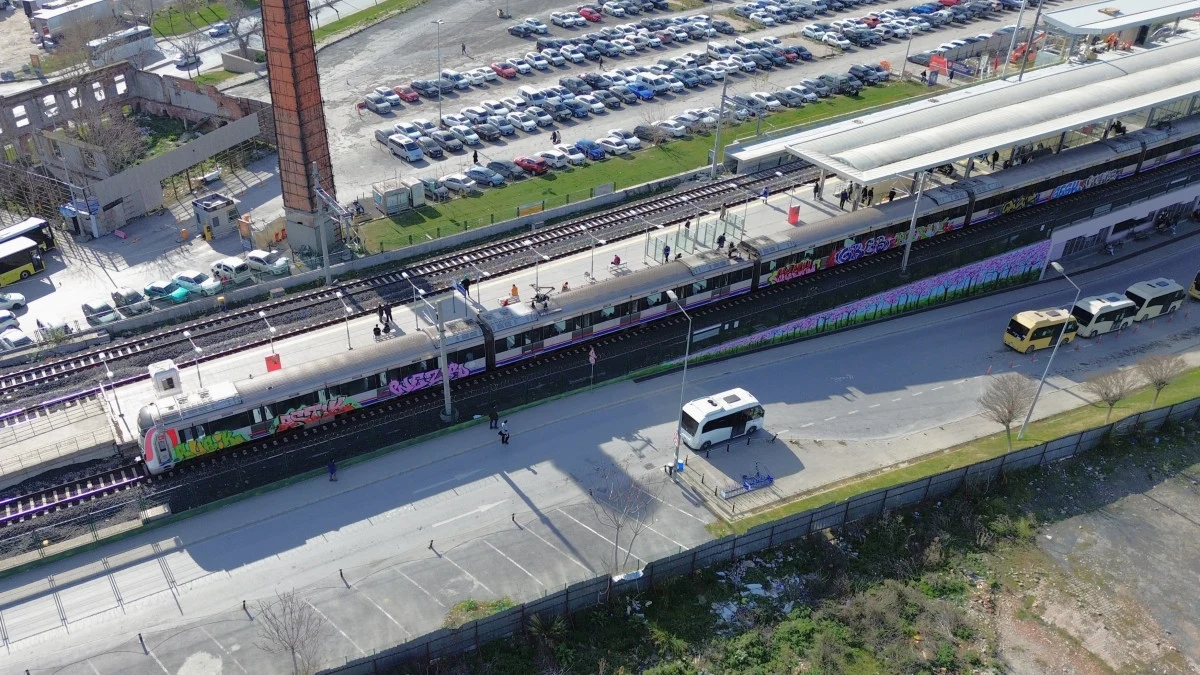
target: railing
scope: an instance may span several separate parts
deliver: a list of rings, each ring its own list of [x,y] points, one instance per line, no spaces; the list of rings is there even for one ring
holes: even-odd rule
[[[116,449],[112,433],[106,428],[70,438],[52,445],[25,452],[15,457],[0,461],[0,477],[9,476],[30,469],[36,468],[40,471],[46,469],[45,465],[61,458],[71,457],[82,451],[107,446]],[[79,461],[74,456],[71,461]]]
[[[649,563],[639,572],[618,577],[600,576],[572,584],[558,591],[455,629],[440,629],[379,654],[351,661],[326,673],[375,673],[416,661],[426,661],[475,650],[489,642],[524,631],[530,618],[537,614],[544,619],[562,616],[597,605],[616,595],[643,590],[684,575],[807,536],[928,500],[940,498],[972,485],[991,483],[1005,474],[1063,460],[1099,446],[1105,435],[1138,429],[1155,430],[1169,424],[1195,419],[1200,411],[1200,398],[1136,414],[1117,422],[928,477],[871,492],[751,528],[744,534],[727,536]]]

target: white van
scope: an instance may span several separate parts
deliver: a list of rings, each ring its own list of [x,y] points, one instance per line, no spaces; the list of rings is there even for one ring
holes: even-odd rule
[[[668,91],[669,87],[669,82],[663,77],[654,73],[642,72],[637,74],[637,79],[651,89],[656,93],[662,93]]]
[[[1118,293],[1107,293],[1103,295],[1084,298],[1078,301],[1071,311],[1078,324],[1078,335],[1085,338],[1129,327],[1132,323],[1133,317],[1137,312],[1137,308],[1133,301]]]
[[[1137,306],[1137,311],[1134,317],[1134,321],[1140,321],[1176,311],[1181,305],[1185,294],[1182,286],[1170,279],[1160,278],[1149,281],[1139,282],[1129,287],[1124,295]]]
[[[233,257],[227,257],[213,263],[210,268],[213,277],[219,280],[223,284],[237,284],[252,278],[252,271],[247,262],[239,258]]]
[[[756,398],[744,389],[736,388],[709,397],[693,400],[684,405],[681,412],[681,441],[691,449],[705,451],[713,445],[738,436],[753,434],[764,426],[764,409]]]
[[[535,87],[525,85],[518,88],[517,92],[520,98],[524,100],[528,105],[537,106],[543,106],[546,102],[546,97],[544,93]]]
[[[715,60],[723,59],[728,57],[733,54],[728,47],[719,42],[708,42],[707,47],[707,52],[710,57]]]
[[[402,134],[394,134],[388,138],[388,148],[394,154],[407,161],[412,162],[418,161],[423,159],[424,155],[419,144],[411,138]]]

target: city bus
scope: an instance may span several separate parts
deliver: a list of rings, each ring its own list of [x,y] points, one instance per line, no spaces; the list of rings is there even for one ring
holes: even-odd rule
[[[19,237],[0,244],[0,286],[5,286],[27,278],[45,269],[45,264],[39,252],[39,245],[31,239],[24,237]]]
[[[1134,321],[1141,321],[1175,311],[1181,306],[1185,294],[1183,288],[1173,280],[1164,278],[1159,278],[1152,280],[1135,283],[1126,290],[1125,296],[1137,305],[1137,311],[1134,317]]]
[[[143,53],[154,51],[157,47],[151,28],[144,26],[139,26],[117,32],[95,40],[89,41],[87,45],[92,66],[97,68],[133,58]]]
[[[1004,343],[1020,353],[1027,354],[1039,349],[1053,347],[1062,334],[1062,344],[1067,344],[1075,338],[1078,326],[1076,319],[1064,309],[1045,309],[1021,312],[1012,317],[1004,334]]]
[[[737,388],[689,402],[683,406],[681,413],[681,427],[680,440],[692,450],[707,450],[714,444],[742,435],[751,435],[764,426],[764,410],[757,399],[744,389]]]
[[[1189,289],[1189,294],[1195,299],[1200,300],[1200,272],[1197,272],[1197,274]]]
[[[1085,298],[1077,302],[1071,311],[1077,322],[1079,336],[1087,338],[1100,334],[1129,327],[1133,321],[1133,317],[1137,312],[1137,307],[1132,300],[1118,293],[1109,293],[1104,295]]]
[[[19,223],[0,230],[0,244],[21,237],[27,238],[36,242],[43,253],[56,247],[56,241],[52,226],[44,220],[39,218],[29,218]]]

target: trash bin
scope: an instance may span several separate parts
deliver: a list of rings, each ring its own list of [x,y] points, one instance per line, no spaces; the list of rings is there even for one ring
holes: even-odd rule
[[[182,228],[180,231],[180,236],[182,241],[188,241],[190,234],[187,228]]]
[[[205,224],[203,228],[203,235],[206,241],[211,241],[213,238],[213,233],[211,225]]]

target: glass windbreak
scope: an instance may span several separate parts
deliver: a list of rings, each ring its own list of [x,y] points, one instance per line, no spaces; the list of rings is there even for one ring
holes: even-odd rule
[[[1006,332],[1019,340],[1024,340],[1028,334],[1028,328],[1014,319],[1009,322],[1009,324]]]
[[[1136,306],[1140,309],[1144,306],[1146,302],[1146,298],[1142,297],[1134,292],[1126,291],[1125,295],[1129,299],[1134,302]]]
[[[693,436],[695,435],[699,425],[698,421],[685,412],[681,413],[682,426],[683,431],[689,435]]]

